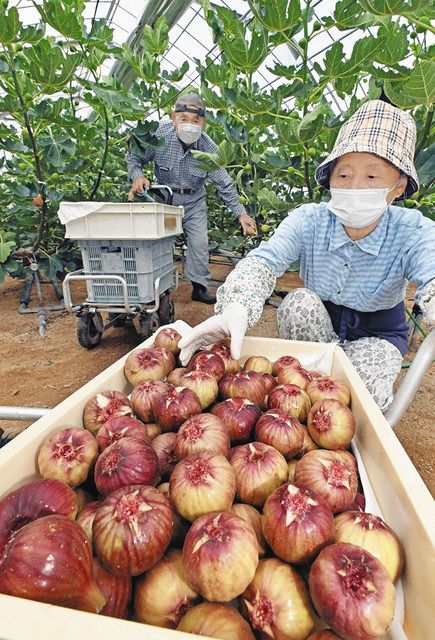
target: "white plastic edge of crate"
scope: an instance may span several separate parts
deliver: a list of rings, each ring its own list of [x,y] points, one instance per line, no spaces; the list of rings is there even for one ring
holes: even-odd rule
[[[404,545],[407,561],[403,582],[405,594],[405,631],[409,640],[429,640],[435,625],[435,612],[432,606],[435,576],[435,507],[431,496],[394,433],[371,397],[345,354],[339,347],[335,347],[331,374],[346,381],[352,392],[352,409],[356,416],[358,427],[355,442],[377,502],[385,519],[396,532]],[[78,634],[85,640],[93,640],[97,632],[104,634],[105,640],[118,640],[121,634],[132,640],[147,638],[166,639],[192,637],[191,635],[127,621],[119,620],[8,596],[0,595],[0,639],[5,640],[74,640]],[[0,451],[0,476],[2,480],[2,497],[14,488],[37,476],[36,459],[39,445],[61,427],[82,425],[82,411],[85,402],[99,391],[113,389],[129,392],[130,388],[122,371],[127,354],[63,401],[46,416],[36,422]],[[246,337],[243,346],[242,361],[251,355],[265,355],[272,361],[284,354],[317,356],[325,345],[263,338]],[[396,629],[394,635],[387,634],[386,638],[401,638]],[[137,348],[152,345],[152,337]],[[186,323],[178,320],[180,329],[186,327]]]
[[[61,221],[65,226],[65,237],[78,240],[110,240],[142,239],[149,240],[174,236],[182,233],[182,218],[184,214],[184,209],[181,205],[177,206],[158,203],[119,203],[101,202],[95,203],[83,202],[61,202],[58,215]],[[135,218],[144,213],[147,217],[152,216],[157,219],[162,215],[175,216],[177,224],[173,230],[167,230],[164,235],[150,234],[140,234],[136,231]],[[107,224],[104,231],[97,234],[90,228],[95,215],[104,221],[104,217],[107,217]],[[122,219],[116,221],[112,216],[118,214]]]

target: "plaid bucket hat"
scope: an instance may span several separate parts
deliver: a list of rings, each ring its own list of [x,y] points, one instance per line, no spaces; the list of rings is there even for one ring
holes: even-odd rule
[[[344,154],[352,152],[365,152],[372,153],[390,162],[399,170],[408,176],[408,183],[404,193],[400,198],[407,198],[419,190],[419,181],[413,161],[416,141],[416,126],[414,120],[410,114],[390,104],[380,100],[372,100],[366,102],[342,125],[332,151],[326,159],[317,167],[315,175],[317,183],[329,189],[330,175],[333,161]]]

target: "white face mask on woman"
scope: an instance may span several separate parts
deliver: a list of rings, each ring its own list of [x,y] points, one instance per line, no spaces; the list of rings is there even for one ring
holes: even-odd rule
[[[358,229],[368,226],[380,218],[385,212],[388,206],[387,196],[397,185],[400,179],[400,177],[393,187],[380,189],[352,189],[330,188],[331,199],[327,204],[328,209],[335,214],[338,219],[343,225],[351,228]]]
[[[202,126],[198,124],[181,123],[177,125],[177,134],[180,140],[187,145],[193,144],[200,138],[202,131]]]

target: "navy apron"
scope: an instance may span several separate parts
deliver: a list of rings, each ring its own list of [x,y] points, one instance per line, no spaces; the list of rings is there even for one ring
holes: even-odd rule
[[[331,319],[334,330],[339,337],[341,342],[347,341],[353,341],[363,337],[377,337],[386,340],[391,343],[400,351],[403,356],[408,352],[408,336],[409,328],[406,321],[405,306],[404,301],[389,309],[382,310],[371,312],[363,312],[354,310],[342,305],[337,305],[329,301],[322,301],[326,308]]]

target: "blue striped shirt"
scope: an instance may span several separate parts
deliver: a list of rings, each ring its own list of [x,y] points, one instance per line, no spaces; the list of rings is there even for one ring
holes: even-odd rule
[[[202,132],[199,140],[190,147],[185,149],[177,135],[176,130],[171,121],[164,120],[160,122],[155,136],[165,141],[165,146],[158,149],[150,146],[143,158],[130,152],[127,155],[128,174],[131,180],[142,176],[144,164],[154,161],[154,172],[158,183],[167,185],[174,188],[187,188],[198,191],[204,187],[204,183],[208,179],[213,183],[225,204],[238,216],[245,212],[244,206],[240,203],[238,191],[233,181],[226,170],[221,168],[211,172],[207,172],[200,168],[198,162],[191,153],[191,148],[208,153],[218,153],[218,148],[208,135]]]
[[[404,299],[406,285],[408,280],[418,286],[414,299],[418,302],[419,296],[426,285],[435,278],[435,223],[423,216],[419,211],[390,205],[377,226],[366,238],[352,241],[335,215],[328,210],[327,203],[303,205],[292,211],[280,224],[271,238],[249,253],[247,257],[262,258],[278,277],[282,275],[292,262],[300,259],[300,274],[305,286],[317,293],[322,300],[345,306],[358,311],[369,312],[392,308]]]

